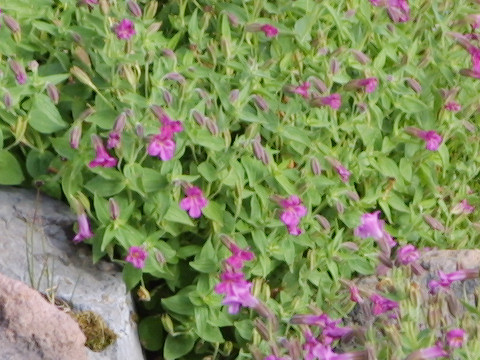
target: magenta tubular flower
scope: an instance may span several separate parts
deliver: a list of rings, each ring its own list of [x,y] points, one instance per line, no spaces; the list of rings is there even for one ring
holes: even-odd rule
[[[384,227],[384,221],[379,219],[380,211],[376,211],[372,213],[366,213],[362,215],[361,219],[361,223],[354,231],[355,236],[358,236],[362,238],[366,238],[371,237],[375,239],[379,239],[383,238],[385,232]]]
[[[260,27],[260,29],[263,33],[264,31],[265,36],[269,38],[271,38],[277,36],[279,31],[278,30],[275,26],[269,24],[265,24]]]
[[[326,159],[334,168],[337,173],[340,177],[343,182],[347,183],[351,174],[339,161],[331,157],[326,157]]]
[[[76,243],[82,242],[84,240],[93,237],[94,235],[91,231],[89,223],[87,216],[85,212],[83,212],[77,216],[78,223],[79,227],[79,230],[75,237],[74,236],[73,242]]]
[[[106,167],[115,167],[118,161],[117,159],[109,155],[105,148],[101,139],[97,135],[93,134],[91,138],[94,145],[96,151],[96,155],[95,159],[90,162],[88,166],[92,168],[93,167],[99,167],[97,166]]]
[[[311,104],[315,106],[328,106],[332,108],[334,110],[338,110],[341,106],[341,95],[337,93],[335,93],[328,96],[324,96],[324,97],[317,96],[312,100]]]
[[[116,148],[120,145],[121,135],[126,124],[126,115],[123,111],[117,118],[115,122],[114,129],[110,132],[109,137],[107,141],[107,148]]]
[[[463,269],[453,272],[445,274],[445,273],[439,270],[439,280],[431,280],[428,284],[431,293],[436,293],[439,288],[449,288],[451,284],[455,281],[461,281],[469,279],[474,279],[479,277],[479,271],[478,267],[473,269]]]
[[[370,299],[373,303],[373,315],[379,315],[395,309],[399,308],[399,306],[398,302],[389,299],[377,294],[370,295]]]
[[[202,214],[202,209],[208,204],[208,200],[204,197],[201,189],[197,187],[193,186],[187,186],[185,190],[186,197],[180,201],[180,207],[189,213],[190,217],[195,218],[199,218]]]
[[[470,214],[474,212],[475,211],[475,207],[470,204],[469,204],[467,199],[465,199],[463,200],[452,208],[451,212],[453,213],[451,214]]]
[[[225,260],[227,264],[228,264],[234,269],[235,269],[239,270],[243,268],[244,262],[253,260],[255,257],[254,253],[250,251],[242,249],[232,242],[229,242],[228,247],[231,252],[232,252],[232,256],[231,256]]]
[[[18,84],[21,85],[25,84],[27,80],[27,75],[23,66],[17,62],[13,60],[12,59],[9,63],[11,70],[15,73],[16,79]]]
[[[422,130],[415,127],[408,127],[404,130],[411,135],[418,137],[424,140],[425,142],[425,147],[427,150],[434,151],[438,150],[438,148],[442,142],[443,140],[442,136],[435,131],[432,130],[428,131]]]
[[[364,300],[361,296],[358,287],[351,285],[350,287],[349,285],[350,295],[350,300],[356,303],[362,304],[363,302],[364,304]]]
[[[450,349],[451,348],[459,348],[463,346],[465,339],[466,333],[463,329],[459,328],[457,328],[451,330],[447,332],[446,337],[447,343]]]
[[[158,156],[162,161],[167,161],[173,158],[176,148],[176,144],[172,137],[174,136],[171,131],[162,129],[160,134],[154,135],[151,139],[149,144],[147,148],[147,153],[152,156]]]
[[[148,255],[148,253],[143,247],[139,246],[131,246],[129,249],[128,255],[126,256],[125,260],[133,265],[135,268],[142,269],[144,266],[145,261]]]
[[[409,5],[407,0],[388,0],[386,7],[387,7],[387,11],[390,17],[394,22],[399,23],[408,21],[410,17],[410,10]]]
[[[295,88],[293,91],[293,92],[302,96],[303,97],[308,99],[309,98],[309,94],[308,92],[311,85],[310,82],[305,82],[299,86],[295,87]]]
[[[405,360],[424,360],[435,359],[443,357],[449,357],[449,355],[440,345],[440,343],[435,344],[437,345],[428,348],[424,348],[416,351],[410,354]]]
[[[122,19],[121,22],[116,25],[115,30],[118,39],[121,39],[128,40],[136,34],[136,32],[134,24],[131,20],[127,19]]]
[[[366,93],[370,93],[374,92],[377,88],[378,84],[378,80],[376,77],[372,77],[370,78],[362,79],[358,81],[358,84],[359,86],[364,88]]]
[[[286,225],[288,230],[290,234],[295,235],[299,235],[303,232],[298,226],[302,217],[304,217],[307,213],[306,207],[302,205],[301,199],[298,196],[292,195],[289,198],[280,200],[279,203],[283,210],[280,216],[281,221]]]
[[[461,110],[461,105],[458,103],[454,101],[450,101],[444,105],[444,109],[451,112],[457,112]]]
[[[246,280],[243,273],[238,273],[230,269],[226,269],[220,276],[221,282],[215,286],[215,292],[219,294],[224,294],[225,298],[222,302],[223,305],[227,305],[229,307],[228,312],[231,314],[237,314],[239,311],[241,306],[251,308],[257,306],[259,302],[251,293],[252,283]]]
[[[398,263],[402,264],[403,265],[407,265],[412,263],[416,261],[420,258],[420,254],[418,250],[413,245],[409,244],[404,246],[399,249],[398,250],[396,255]]]

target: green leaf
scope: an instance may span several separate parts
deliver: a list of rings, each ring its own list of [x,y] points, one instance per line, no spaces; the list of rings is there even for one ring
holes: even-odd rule
[[[100,196],[107,197],[117,194],[125,188],[125,182],[121,181],[113,180],[108,180],[100,176],[96,176],[89,181],[83,186],[91,192]]]
[[[218,327],[212,326],[209,322],[209,312],[207,307],[196,307],[195,310],[195,323],[197,331],[197,335],[201,338],[209,342],[216,343],[223,343],[224,339]]]
[[[167,212],[164,217],[164,220],[170,221],[176,223],[184,224],[185,225],[194,226],[194,224],[189,216],[187,212],[180,208],[178,204],[176,202],[172,202]]]
[[[188,316],[193,316],[194,312],[194,309],[188,295],[189,291],[192,290],[193,286],[190,286],[183,289],[177,294],[168,298],[164,298],[161,300],[163,307],[175,313]]]
[[[47,151],[41,153],[35,150],[31,150],[28,154],[26,160],[26,167],[29,174],[34,178],[36,178],[40,176],[48,173],[48,168],[50,164],[55,157],[51,152]]]
[[[215,201],[209,200],[207,206],[202,209],[202,212],[205,217],[209,219],[219,223],[219,224],[223,224],[223,215],[225,211],[225,204],[221,205]]]
[[[17,185],[22,183],[24,179],[23,172],[18,161],[12,154],[5,150],[1,150],[0,153],[0,185]]]
[[[33,99],[33,103],[28,115],[28,121],[29,125],[40,133],[49,134],[65,128],[67,124],[62,118],[57,108],[48,96],[41,94],[36,94]]]
[[[125,282],[127,289],[127,291],[130,291],[141,281],[142,277],[142,270],[134,267],[129,263],[128,263],[124,266],[122,274],[124,282]]]
[[[189,334],[182,334],[175,336],[168,334],[165,342],[164,349],[164,356],[165,360],[174,360],[179,358],[188,353],[192,350],[195,343],[195,340],[193,336]]]
[[[161,349],[164,342],[163,327],[160,314],[155,316],[150,316],[143,318],[140,322],[138,326],[138,331],[141,344],[146,349],[150,351],[157,351]]]

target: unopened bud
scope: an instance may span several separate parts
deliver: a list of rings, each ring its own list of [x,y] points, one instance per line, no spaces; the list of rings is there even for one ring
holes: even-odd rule
[[[427,315],[427,322],[428,324],[430,329],[436,329],[440,323],[441,316],[441,312],[438,306],[438,304],[434,303],[429,305]]]
[[[28,63],[28,67],[32,72],[36,72],[38,71],[39,63],[35,60],[33,60]]]
[[[165,89],[163,92],[163,98],[166,104],[169,106],[171,105],[173,101],[173,97],[171,93],[167,90]]]
[[[365,65],[372,61],[371,60],[366,54],[360,51],[356,50],[352,50],[352,52],[357,60],[358,61],[363,65]]]
[[[5,14],[3,17],[4,17],[4,22],[5,24],[10,30],[13,34],[20,33],[21,29],[19,24],[14,18],[10,16]]]
[[[322,93],[326,93],[328,92],[328,88],[327,87],[323,81],[315,77],[310,77],[309,79],[309,83],[310,81],[316,89]]]
[[[359,246],[356,243],[352,242],[345,242],[341,244],[341,246],[349,250],[353,251],[357,251],[359,250]]]
[[[269,110],[269,107],[267,103],[264,98],[259,95],[254,95],[253,98],[255,102],[259,109],[265,112]]]
[[[232,103],[237,101],[240,93],[239,89],[233,89],[230,93],[229,97],[229,101],[232,102]]]
[[[476,130],[475,125],[472,123],[466,120],[464,120],[463,119],[462,124],[469,132],[474,133]]]
[[[158,6],[158,1],[154,0],[156,1],[151,1],[146,5],[145,10],[145,14],[144,18],[148,20],[154,18],[157,12]]]
[[[6,108],[9,109],[12,105],[12,98],[10,93],[8,92],[6,92],[3,97],[3,101]]]
[[[172,80],[177,82],[181,84],[184,84],[185,82],[186,81],[184,76],[178,73],[172,72],[173,73],[169,73],[164,76],[164,79]]]
[[[194,111],[192,113],[195,120],[200,126],[204,126],[206,123],[206,118],[200,113],[196,110],[192,110]]]
[[[144,138],[144,128],[142,124],[138,123],[135,128],[137,136],[140,138]]]
[[[80,34],[77,33],[73,33],[72,36],[73,40],[78,44],[80,44],[84,41],[83,40]]]
[[[89,107],[80,114],[78,118],[79,121],[83,121],[84,120],[94,113],[95,113],[95,109],[90,107]]]
[[[149,34],[153,34],[159,31],[162,25],[162,22],[153,22],[147,29],[147,33]]]
[[[99,6],[102,14],[104,15],[108,15],[110,10],[110,6],[108,0],[99,0]]]
[[[137,17],[141,17],[142,15],[142,10],[138,4],[138,3],[132,0],[127,1],[127,5],[129,9],[133,16]]]
[[[360,200],[359,195],[354,191],[347,191],[347,195],[351,200],[356,202]]]
[[[407,78],[406,81],[409,86],[417,93],[420,93],[422,90],[422,88],[419,82],[415,79],[411,78]]]
[[[176,55],[175,55],[174,51],[170,50],[172,49],[165,48],[164,50],[163,48],[161,52],[163,56],[168,57],[172,59],[176,59]]]
[[[234,14],[229,12],[227,15],[229,21],[231,26],[233,27],[237,27],[239,25],[239,21],[237,16]]]
[[[120,215],[120,210],[119,206],[117,202],[114,198],[110,198],[109,201],[110,210],[111,218],[112,220],[116,220]]]
[[[87,73],[80,68],[76,66],[74,66],[70,69],[70,73],[81,82],[88,86],[92,88],[95,88],[95,86],[89,77]]]
[[[215,121],[212,120],[207,118],[206,123],[206,125],[211,134],[215,136],[218,135],[219,131],[219,129]]]
[[[155,258],[158,263],[162,266],[166,264],[166,260],[165,256],[160,250],[156,249],[155,252]]]
[[[56,86],[50,83],[48,83],[47,86],[47,93],[50,98],[54,104],[58,104],[59,100],[59,94],[58,90]]]
[[[74,50],[74,55],[84,64],[90,68],[91,68],[91,62],[90,58],[88,54],[84,48],[80,46],[76,46]]]
[[[224,342],[222,351],[223,355],[228,357],[231,353],[233,350],[234,346],[232,342],[231,341],[228,341]]]
[[[167,314],[162,314],[161,317],[161,321],[164,328],[170,335],[173,335],[175,333],[173,323],[169,315]]]
[[[342,202],[338,201],[337,200],[336,207],[337,211],[339,214],[343,214],[345,210],[345,208]]]
[[[314,175],[320,175],[322,170],[318,160],[317,158],[312,158],[311,161],[311,168]]]
[[[428,214],[424,214],[423,217],[424,220],[432,229],[444,232],[446,230],[444,226],[440,221]]]
[[[14,60],[9,60],[9,65],[12,71],[15,73],[16,77],[17,83],[21,85],[25,84],[27,80],[27,76],[24,68],[21,64]]]
[[[340,62],[336,59],[332,59],[330,65],[330,70],[333,75],[337,74],[340,70]]]
[[[315,219],[319,222],[326,231],[330,231],[331,227],[330,223],[329,222],[324,216],[320,215],[315,215]]]
[[[72,128],[70,135],[70,144],[71,148],[76,149],[80,146],[79,145],[82,133],[82,129],[80,125],[77,125]]]
[[[151,296],[149,292],[144,286],[140,286],[137,291],[137,295],[140,301],[144,301],[147,302],[151,300]]]
[[[260,335],[264,340],[269,340],[270,338],[270,333],[267,326],[263,321],[258,318],[255,318],[254,320],[254,324],[255,328]]]

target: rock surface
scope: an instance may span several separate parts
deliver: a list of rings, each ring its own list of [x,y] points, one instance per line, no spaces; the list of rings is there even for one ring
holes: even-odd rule
[[[86,245],[74,245],[71,240],[74,236],[72,228],[76,218],[65,204],[44,196],[37,197],[34,191],[2,186],[0,190],[0,273],[23,282],[42,292],[50,292],[54,289],[55,296],[70,303],[75,311],[84,311],[89,310],[101,315],[107,324],[118,336],[117,342],[99,353],[88,350],[88,360],[132,359],[139,360],[144,358],[138,337],[136,325],[132,319],[133,307],[131,296],[127,292],[120,273],[113,264],[101,261],[96,266],[92,265],[92,258]],[[64,359],[73,357],[60,357]]]
[[[0,274],[0,340],[1,358],[7,360],[37,360],[66,359],[87,360],[87,350],[84,345],[86,339],[76,322],[67,314],[48,302],[36,291],[19,281],[11,279]]]

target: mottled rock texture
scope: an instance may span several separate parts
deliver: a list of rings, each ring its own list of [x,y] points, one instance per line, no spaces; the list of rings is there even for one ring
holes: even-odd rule
[[[75,245],[71,241],[74,235],[73,228],[76,218],[69,208],[61,202],[45,196],[37,196],[34,191],[2,186],[0,190],[0,273],[12,278],[19,280],[43,293],[52,293],[52,288],[56,297],[70,303],[75,311],[92,311],[100,315],[106,323],[118,336],[116,342],[101,352],[88,351],[88,360],[113,359],[119,360],[128,359],[140,360],[144,358],[138,337],[136,323],[132,320],[133,308],[131,296],[127,292],[119,270],[113,264],[101,261],[93,266],[89,247],[83,244]]]

